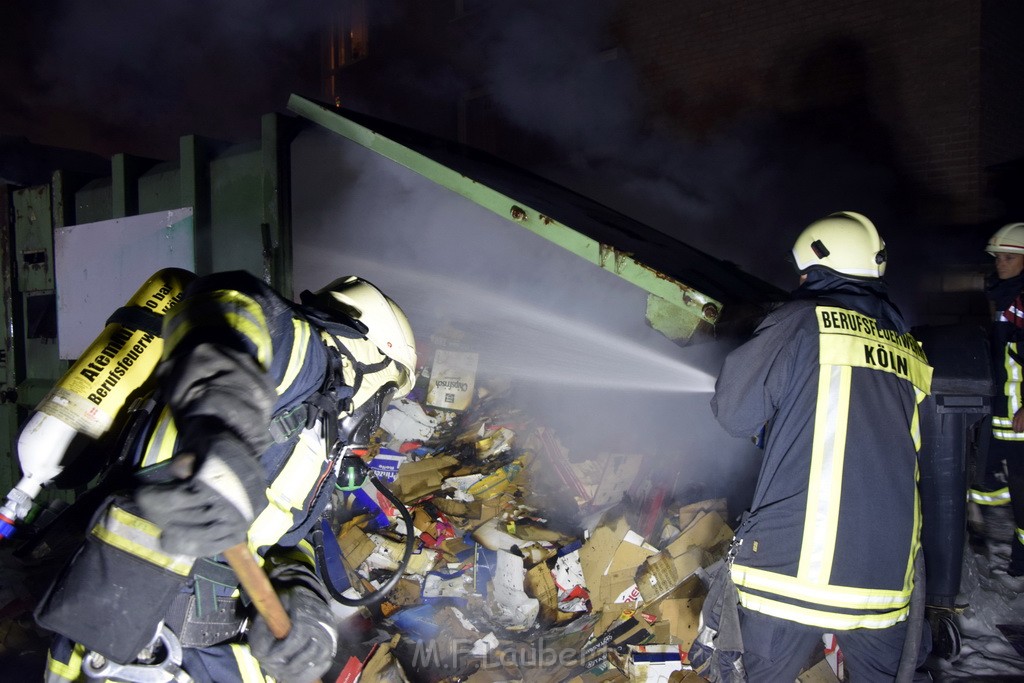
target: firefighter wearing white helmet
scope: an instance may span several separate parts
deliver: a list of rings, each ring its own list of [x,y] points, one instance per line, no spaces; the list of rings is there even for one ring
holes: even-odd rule
[[[1024,249],[1024,223],[1015,222],[1004,225],[992,235],[986,246],[986,252],[993,256],[995,270],[986,283],[986,294],[990,302],[993,322],[990,331],[990,342],[993,384],[1002,390],[993,398],[992,415],[992,437],[985,462],[970,488],[972,527],[984,536],[999,528],[999,524],[985,525],[984,521],[992,516],[993,508],[1010,504],[1015,522],[1013,538],[995,537],[990,540],[999,543],[1011,542],[1011,557],[1005,573],[996,574],[1015,591],[1024,590],[1024,391],[1021,380],[1024,369]]]
[[[1024,223],[1017,222],[1005,225],[992,235],[986,247],[986,252],[993,256],[999,253],[1020,254],[1024,254]]]
[[[885,245],[871,221],[860,214],[847,211],[826,216],[803,229],[791,250],[801,277],[792,299],[768,314],[749,341],[728,354],[718,378],[711,406],[719,422],[731,435],[747,439],[763,433],[764,456],[750,507],[736,530],[731,565],[720,573],[708,594],[738,595],[738,600],[705,600],[701,629],[689,654],[695,671],[707,678],[732,680],[745,671],[749,681],[794,680],[826,632],[835,634],[849,667],[862,680],[893,680],[905,655],[915,661],[919,652],[903,652],[909,628],[922,628],[908,620],[921,517],[917,497],[917,452],[920,446],[918,406],[930,389],[932,370],[901,314],[889,300],[883,276],[886,263]],[[738,623],[743,651],[720,652],[714,659],[715,631]]]
[[[877,279],[884,275],[887,259],[885,244],[871,220],[858,213],[846,211],[835,213],[813,223],[805,229],[796,240],[792,252],[797,268],[801,273],[814,266],[826,268],[848,277]]]
[[[319,290],[311,297],[303,297],[314,306],[326,310],[337,310],[342,314],[360,321],[368,327],[367,338],[385,355],[392,360],[404,374],[397,389],[397,396],[405,396],[413,386],[416,361],[416,351],[412,329],[405,314],[398,305],[372,284],[356,276],[347,276],[336,280]]]
[[[157,369],[156,405],[126,449],[136,455],[138,487],[104,504],[88,541],[36,611],[41,623],[58,634],[49,658],[48,682],[78,680],[83,661],[133,662],[162,624],[182,646],[181,668],[196,681],[224,682],[274,679],[308,683],[325,674],[333,659],[337,641],[329,594],[311,561],[308,540],[330,501],[344,445],[365,445],[392,397],[410,392],[416,368],[415,342],[407,318],[398,306],[368,281],[343,277],[294,304],[248,272],[230,272],[198,278],[163,323],[164,355]],[[244,541],[257,552],[291,619],[291,632],[280,641],[272,635],[266,622],[238,597],[237,580],[219,554]],[[187,454],[195,458],[190,474],[177,467]],[[101,655],[101,660],[82,659],[83,650]]]

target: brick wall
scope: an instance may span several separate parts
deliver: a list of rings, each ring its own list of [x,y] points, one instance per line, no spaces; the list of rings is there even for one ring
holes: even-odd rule
[[[1020,189],[1024,183],[1024,170],[1020,161],[1024,147],[1024,90],[1019,85],[1021,74],[1024,74],[1024,41],[1021,34],[1024,29],[1024,3],[1005,0],[986,0],[983,4],[980,47],[981,132],[980,141],[980,154],[983,167],[995,170],[987,179],[991,181],[989,189],[1000,198],[989,208],[1004,220],[1018,221],[1024,219],[1024,198]]]
[[[990,167],[1024,157],[1024,128],[1019,121],[1024,106],[1024,88],[1019,87],[1024,68],[1024,2],[1017,0],[682,0],[619,0],[614,41],[637,69],[651,118],[692,134],[710,136],[750,116],[774,113],[781,116],[848,107],[870,123],[857,131],[863,136],[884,135],[900,173],[913,180],[921,223],[970,225],[998,219],[1004,203],[990,201]],[[379,92],[382,87],[394,87],[396,97],[387,107],[354,100],[344,104],[450,137],[462,137],[491,149],[487,140],[508,138],[512,152],[524,147],[508,130],[480,141],[461,130],[470,114],[465,96],[475,87],[485,96],[491,85],[475,63],[488,34],[480,31],[478,4],[451,0],[405,0],[373,26],[371,57],[340,74],[345,93]],[[811,115],[797,121],[797,131],[816,120]],[[1009,171],[1024,179],[1024,162]],[[844,124],[836,118],[820,125],[821,129]]]
[[[1000,60],[1000,71],[986,74],[986,89],[979,88],[981,54],[1004,55],[1022,41],[1011,30],[1003,15],[1019,13],[1020,4],[991,19],[1003,25],[979,52],[982,6],[979,0],[867,0],[803,2],[796,0],[770,0],[754,3],[737,0],[624,0],[621,27],[623,40],[639,68],[656,112],[689,130],[710,133],[754,111],[787,111],[858,102],[866,105],[889,132],[905,169],[929,195],[920,218],[928,222],[970,223],[984,218],[986,207],[982,204],[983,165],[1000,156],[1010,158],[1024,154],[1024,141],[1017,140],[995,153],[1004,134],[995,126],[981,141],[981,96],[999,92],[999,84],[1021,67],[1019,49],[1012,60]],[[1005,120],[1006,100],[986,110],[986,123]]]

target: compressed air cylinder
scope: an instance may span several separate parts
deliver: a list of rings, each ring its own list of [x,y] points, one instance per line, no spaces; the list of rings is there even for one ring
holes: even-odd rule
[[[20,433],[17,452],[24,477],[10,494],[0,516],[24,518],[40,489],[56,477],[75,454],[72,444],[79,435],[96,440],[109,431],[130,400],[152,374],[162,354],[163,341],[159,335],[160,320],[183,296],[185,288],[196,276],[184,269],[168,268],[157,272],[145,282],[123,308],[113,315],[101,333],[43,399]]]

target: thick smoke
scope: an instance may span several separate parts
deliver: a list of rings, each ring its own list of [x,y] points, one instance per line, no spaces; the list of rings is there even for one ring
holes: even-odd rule
[[[126,152],[168,158],[176,157],[178,136],[192,133],[234,141],[258,137],[261,113],[284,109],[288,91],[318,95],[319,35],[334,11],[330,4],[315,1],[236,0],[208,3],[190,3],[173,0],[90,2],[83,0],[59,0],[31,6],[5,8],[7,22],[0,21],[6,67],[0,67],[5,89],[0,95],[0,125],[22,131],[37,143],[89,149],[103,154]]]
[[[682,126],[644,97],[637,72],[626,49],[613,47],[621,2],[579,2],[497,1],[481,9],[481,41],[472,46],[484,55],[486,86],[498,110],[511,125],[538,137],[557,150],[537,170],[718,258],[733,261],[751,273],[788,290],[796,283],[786,252],[798,232],[811,221],[838,210],[855,210],[870,216],[889,239],[895,279],[902,286],[912,281],[919,248],[902,241],[915,192],[902,174],[886,127],[878,121],[866,90],[872,71],[862,44],[841,35],[794,50],[796,64],[779,66],[788,76],[779,76],[780,97],[799,103],[790,110],[753,111],[721,121],[699,138],[687,136]],[[682,93],[682,110],[702,93]]]

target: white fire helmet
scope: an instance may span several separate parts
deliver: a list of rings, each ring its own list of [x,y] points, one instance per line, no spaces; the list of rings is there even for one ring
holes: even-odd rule
[[[820,266],[849,277],[877,279],[884,275],[887,257],[884,243],[872,222],[860,213],[845,211],[834,213],[813,223],[802,232],[793,246],[792,253],[797,269],[802,273],[812,266]]]
[[[998,253],[1005,253],[1024,254],[1024,223],[1010,223],[999,229],[990,239],[986,247],[986,252],[991,255]]]
[[[365,324],[368,328],[367,337],[383,354],[394,361],[403,370],[396,397],[405,396],[413,387],[417,361],[414,336],[407,317],[398,305],[367,280],[354,276],[347,276],[338,279],[315,292],[315,300],[321,308],[337,310]]]

